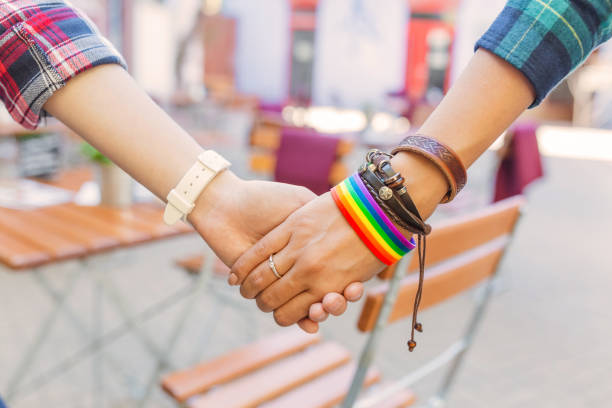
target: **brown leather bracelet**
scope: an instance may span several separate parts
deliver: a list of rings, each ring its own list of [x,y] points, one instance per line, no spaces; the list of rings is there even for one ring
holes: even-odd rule
[[[418,134],[407,137],[396,147],[390,152],[394,155],[400,152],[411,152],[419,154],[426,158],[436,165],[443,173],[449,185],[449,190],[441,202],[446,203],[454,199],[456,195],[465,185],[467,181],[467,175],[465,167],[455,152],[449,147],[430,137]]]

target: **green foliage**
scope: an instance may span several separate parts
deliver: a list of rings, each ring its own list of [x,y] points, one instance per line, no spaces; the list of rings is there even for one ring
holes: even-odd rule
[[[81,150],[82,154],[88,158],[93,162],[106,165],[113,163],[109,159],[88,143],[84,142],[81,146]]]

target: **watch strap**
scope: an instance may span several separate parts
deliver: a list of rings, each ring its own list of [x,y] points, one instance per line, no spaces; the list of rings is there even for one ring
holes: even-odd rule
[[[193,210],[196,200],[205,188],[217,174],[226,169],[230,166],[230,162],[211,149],[203,152],[198,156],[196,161],[179,182],[175,188],[171,190],[167,196],[167,204],[164,213],[163,219],[166,224],[171,225],[184,218]]]

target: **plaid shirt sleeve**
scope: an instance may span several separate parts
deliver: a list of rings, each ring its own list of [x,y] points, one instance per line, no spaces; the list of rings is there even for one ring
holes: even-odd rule
[[[582,62],[596,47],[610,38],[612,30],[612,0],[510,0],[492,25],[476,44],[476,49],[484,48],[504,59],[522,72],[532,84],[535,90],[536,98],[531,107],[538,105],[547,94],[567,75]]]
[[[13,118],[23,126],[32,129],[36,127],[45,113],[42,109],[43,105],[53,93],[64,86],[68,80],[88,69],[101,64],[119,64],[125,67],[125,63],[122,58],[109,42],[98,33],[93,23],[78,11],[63,1],[39,0],[0,0],[0,97]]]

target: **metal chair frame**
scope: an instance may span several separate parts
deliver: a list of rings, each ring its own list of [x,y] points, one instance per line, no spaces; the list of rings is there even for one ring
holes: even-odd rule
[[[354,407],[363,408],[376,407],[380,402],[409,387],[444,366],[451,364],[437,393],[427,401],[426,406],[431,407],[445,407],[448,395],[467,352],[472,344],[475,335],[481,323],[491,299],[499,269],[499,265],[492,274],[484,283],[484,290],[477,300],[473,312],[462,337],[437,356],[419,368],[410,372],[382,390],[357,402],[364,380],[365,376],[374,359],[382,333],[387,324],[388,319],[396,300],[401,281],[409,264],[410,259],[414,254],[403,258],[394,272],[393,276],[389,282],[389,287],[374,328],[369,335],[365,345],[360,353],[358,366],[354,375],[347,395],[342,404],[342,408],[350,408]],[[519,218],[515,223],[513,229],[504,237],[496,238],[507,240],[506,245],[510,241],[520,220],[520,216],[525,212],[523,208],[519,213]],[[503,255],[498,265],[502,263],[504,259]],[[504,247],[504,256],[507,251]]]
[[[7,403],[11,403],[21,394],[38,389],[92,354],[98,353],[94,362],[92,376],[98,396],[94,399],[98,404],[103,405],[103,391],[104,387],[103,362],[123,378],[138,401],[138,407],[145,406],[161,371],[174,367],[167,357],[173,350],[197,299],[208,285],[212,276],[213,259],[212,251],[206,247],[208,261],[204,262],[201,271],[193,282],[157,302],[139,314],[133,313],[116,287],[106,271],[117,264],[118,251],[78,259],[74,267],[76,270],[70,275],[64,288],[60,290],[53,288],[43,274],[57,268],[65,267],[67,263],[32,269],[32,275],[36,282],[55,304],[42,321],[33,340],[26,349],[16,368],[10,377],[3,395]],[[46,338],[62,313],[67,317],[70,323],[87,341],[86,345],[74,353],[24,384],[24,378],[33,366]],[[128,333],[132,333],[146,350],[155,358],[155,365],[144,386],[138,386],[137,381],[128,374],[120,362],[111,355],[103,351],[105,347]],[[85,275],[86,270],[94,286],[94,294],[91,305],[93,324],[93,330],[88,330],[87,326],[67,304],[77,282]],[[166,344],[161,348],[157,346],[150,335],[141,324],[184,299],[183,310],[172,324]],[[117,311],[123,321],[119,326],[105,333],[103,328],[102,303],[106,297]]]

